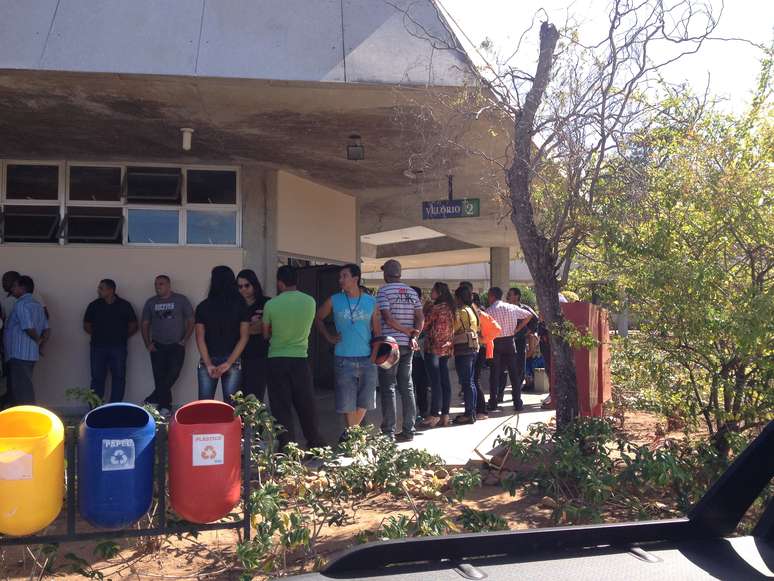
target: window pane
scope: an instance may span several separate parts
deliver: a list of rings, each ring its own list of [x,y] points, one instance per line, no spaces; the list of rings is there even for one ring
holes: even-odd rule
[[[187,211],[187,244],[211,244],[236,245],[236,212]]]
[[[7,168],[7,199],[57,200],[59,187],[58,181],[59,173],[59,167],[46,165],[23,165],[9,164]]]
[[[7,242],[57,242],[60,219],[59,207],[21,206],[6,206],[3,211],[3,240]]]
[[[236,172],[228,171],[187,170],[187,203],[216,204],[236,204]]]
[[[179,212],[175,211],[151,210],[129,209],[128,214],[128,243],[137,243],[174,244],[178,243],[179,221]]]
[[[177,168],[135,167],[128,167],[127,172],[127,200],[131,203],[180,204],[180,192],[181,170]]]
[[[69,196],[71,200],[108,201],[121,201],[121,167],[101,167],[71,166],[69,173]]]
[[[121,208],[84,208],[72,207],[67,210],[65,230],[67,241],[71,243],[99,243],[122,244],[122,233],[123,217]]]

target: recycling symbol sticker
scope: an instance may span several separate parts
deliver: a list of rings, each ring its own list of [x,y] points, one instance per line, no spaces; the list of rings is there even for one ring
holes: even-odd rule
[[[222,465],[224,462],[224,434],[194,434],[192,443],[193,457],[193,466],[209,466]]]
[[[131,439],[102,439],[102,472],[108,471],[131,470],[135,468],[135,442]]]

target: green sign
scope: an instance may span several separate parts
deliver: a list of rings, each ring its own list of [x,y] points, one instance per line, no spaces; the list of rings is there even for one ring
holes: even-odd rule
[[[455,218],[480,217],[480,199],[474,198],[465,198],[467,199],[452,200],[426,201],[422,203],[422,220]]]

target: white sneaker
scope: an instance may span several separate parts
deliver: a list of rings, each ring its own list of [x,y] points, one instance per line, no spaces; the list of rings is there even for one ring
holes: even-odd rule
[[[169,419],[171,416],[171,410],[165,407],[161,407],[157,409],[159,413],[164,419]]]

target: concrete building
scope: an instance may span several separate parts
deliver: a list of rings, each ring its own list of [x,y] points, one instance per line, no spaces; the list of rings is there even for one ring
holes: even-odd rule
[[[414,267],[493,261],[493,278],[508,279],[508,261],[517,254],[515,233],[496,198],[499,178],[489,163],[460,144],[495,153],[504,151],[502,137],[491,137],[484,122],[460,124],[458,114],[442,105],[464,96],[471,73],[469,63],[437,6],[430,0],[219,0],[40,0],[21,2],[0,1],[0,270],[16,269],[33,277],[51,312],[52,338],[34,376],[40,402],[66,408],[65,388],[89,386],[88,337],[81,329],[82,316],[100,278],[116,279],[119,293],[140,311],[157,273],[169,274],[175,288],[196,303],[205,297],[210,269],[217,264],[254,268],[271,294],[277,264],[337,264],[361,260],[368,271],[393,255]],[[422,201],[446,199],[449,173],[454,176],[454,196],[480,198],[480,217],[422,221]],[[130,339],[127,400],[140,401],[153,386],[150,365],[140,338]],[[195,397],[196,350],[192,340],[177,391],[177,402]],[[459,143],[447,143],[452,129]]]

